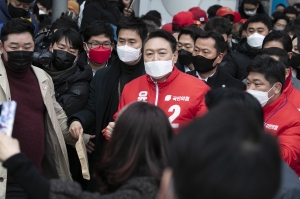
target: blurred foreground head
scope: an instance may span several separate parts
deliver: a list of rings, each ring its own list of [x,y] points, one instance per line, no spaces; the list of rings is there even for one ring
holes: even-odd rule
[[[170,169],[165,172],[162,182],[162,189],[160,194],[160,198],[171,198],[170,194],[174,194],[177,199],[182,199],[186,198],[193,199],[199,198],[220,199],[272,199],[276,193],[280,183],[280,167],[281,161],[279,153],[279,149],[275,140],[263,131],[262,124],[255,118],[256,114],[246,108],[235,103],[225,103],[211,109],[204,117],[195,121],[180,131],[179,135],[175,137],[170,148]]]

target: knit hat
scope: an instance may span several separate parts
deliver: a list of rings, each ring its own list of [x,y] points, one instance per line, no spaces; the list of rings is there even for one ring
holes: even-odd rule
[[[70,0],[68,2],[68,10],[73,12],[77,15],[79,15],[79,10],[80,12],[79,5],[77,2],[73,1],[70,1]]]
[[[176,27],[177,28],[183,28],[191,25],[194,24],[194,18],[193,14],[189,11],[185,12],[180,12],[177,14],[173,16],[172,25]]]
[[[194,7],[188,10],[193,14],[195,22],[196,21],[201,21],[199,22],[204,23],[208,22],[208,20],[207,13],[203,10],[198,7]]]

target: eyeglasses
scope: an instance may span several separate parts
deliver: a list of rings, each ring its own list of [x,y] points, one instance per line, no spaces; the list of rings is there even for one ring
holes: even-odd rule
[[[87,42],[88,47],[91,49],[96,49],[96,50],[100,48],[102,45],[103,48],[110,49],[112,47],[112,43],[106,42],[101,44],[96,42],[91,42],[93,43]]]

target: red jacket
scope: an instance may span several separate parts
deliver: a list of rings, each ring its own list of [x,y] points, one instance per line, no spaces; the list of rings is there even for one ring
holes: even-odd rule
[[[300,91],[294,88],[290,79],[289,80],[287,79],[285,83],[284,89],[283,92],[283,94],[284,92],[290,102],[296,107],[299,112],[300,110]]]
[[[289,101],[283,92],[273,103],[268,106],[263,107],[264,117],[265,122],[264,124],[265,130],[276,136],[278,140],[281,149],[281,153],[282,157],[291,168],[300,176],[300,122],[299,117],[300,119],[300,113],[290,101]]]
[[[144,75],[138,78],[137,78],[125,85],[120,100],[118,112],[125,106],[130,103],[136,101],[143,101],[151,103],[156,105],[160,107],[165,112],[168,117],[173,129],[177,129],[192,119],[201,116],[206,113],[207,109],[205,103],[205,95],[210,88],[202,81],[197,78],[181,72],[175,67],[167,79],[163,82],[154,83],[149,75]]]

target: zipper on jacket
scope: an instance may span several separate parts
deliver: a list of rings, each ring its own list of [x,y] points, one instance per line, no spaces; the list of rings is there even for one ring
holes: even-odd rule
[[[159,91],[158,84],[159,83],[155,82],[154,83],[156,87],[156,92],[155,105],[156,107],[158,104],[158,99]]]

